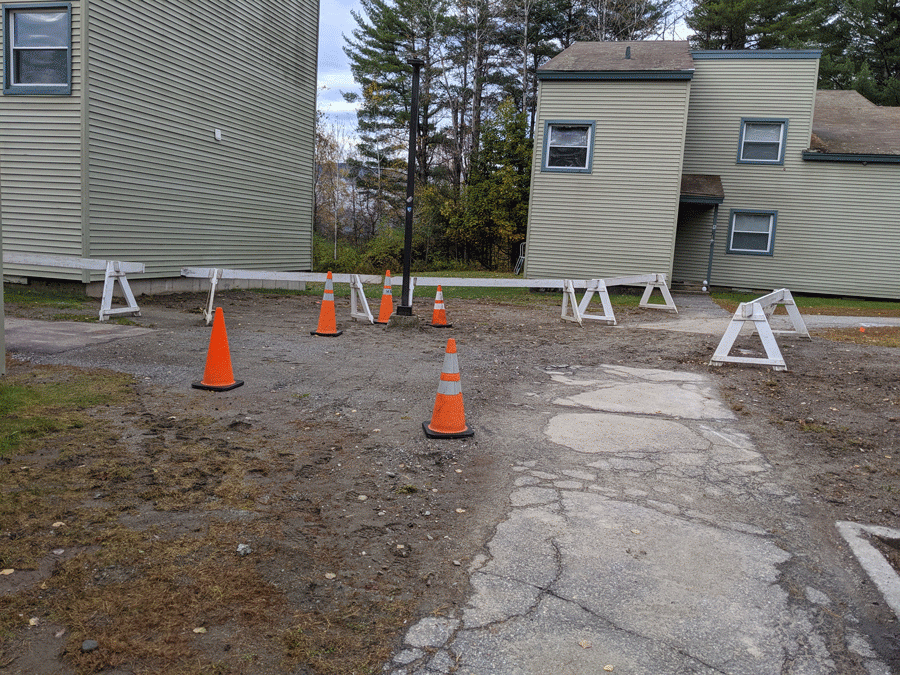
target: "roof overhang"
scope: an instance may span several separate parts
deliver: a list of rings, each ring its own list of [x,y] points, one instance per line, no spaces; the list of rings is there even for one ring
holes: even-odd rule
[[[769,50],[692,50],[691,55],[694,60],[752,59],[818,59],[821,55],[821,50],[781,49],[771,49]]]
[[[900,164],[900,155],[859,154],[843,153],[830,153],[814,151],[803,151],[802,156],[803,160],[810,161],[837,162],[845,162],[866,164],[871,163],[877,163]]]
[[[720,176],[716,175],[690,174],[682,174],[681,182],[680,203],[707,205],[721,204],[724,200],[724,191]]]
[[[623,81],[627,80],[642,81],[651,81],[692,80],[694,70],[682,70],[662,71],[658,70],[636,71],[544,71],[538,70],[537,74],[538,80],[606,80]]]

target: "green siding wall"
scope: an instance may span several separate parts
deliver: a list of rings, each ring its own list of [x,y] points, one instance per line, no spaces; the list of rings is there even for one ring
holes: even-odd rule
[[[146,262],[149,276],[175,276],[185,264],[280,270],[310,270],[313,208],[313,161],[318,0],[196,1],[182,4],[159,0],[129,3],[92,0],[88,34],[90,89],[88,138],[90,255]],[[221,129],[222,141],[216,141],[213,130]]]
[[[72,3],[72,75],[73,81],[72,94],[67,96],[0,96],[0,220],[4,251],[73,256],[81,256],[83,252],[82,223],[82,145],[81,140],[82,126],[83,64],[81,38],[82,2],[76,0]],[[46,276],[81,280],[83,275],[79,271],[11,265],[4,266],[4,274]],[[2,44],[4,26],[0,25],[0,44]],[[0,66],[4,57],[0,49]]]
[[[685,123],[690,87],[689,81],[544,81],[540,83],[527,240],[525,275],[532,278],[596,278],[631,274],[671,272],[680,182]],[[541,172],[544,127],[547,120],[595,120],[592,170],[589,174]]]
[[[900,175],[900,165],[805,162],[801,153],[809,147],[818,63],[815,59],[696,60],[684,157],[684,172],[720,174],[726,198],[720,209],[711,284],[760,290],[784,287],[796,292],[900,298],[900,286],[895,275],[900,266]],[[736,164],[741,117],[772,117],[789,119],[784,166]],[[764,209],[779,212],[772,257],[726,254],[730,209]],[[712,210],[681,218],[673,275],[675,281],[699,282],[705,277]]]

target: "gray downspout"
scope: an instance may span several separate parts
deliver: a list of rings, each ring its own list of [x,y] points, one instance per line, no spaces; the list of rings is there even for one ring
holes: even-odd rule
[[[706,292],[710,292],[711,282],[711,276],[713,261],[714,248],[719,206],[715,203],[714,208],[714,212],[713,221],[709,251],[707,273],[702,290]]]

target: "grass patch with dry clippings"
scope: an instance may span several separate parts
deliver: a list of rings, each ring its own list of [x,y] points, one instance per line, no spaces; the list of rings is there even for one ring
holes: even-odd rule
[[[23,441],[66,429],[79,428],[86,424],[86,417],[82,412],[87,408],[107,403],[116,397],[126,395],[131,382],[130,376],[103,371],[85,371],[72,368],[37,367],[23,372],[13,371],[0,384],[0,457],[6,456],[19,447]]]
[[[381,672],[391,653],[390,638],[396,635],[406,619],[410,617],[408,603],[394,601],[371,604],[367,606],[355,605],[331,613],[319,612],[308,612],[297,615],[293,626],[282,635],[287,662],[293,664],[304,663],[317,675],[373,675]]]
[[[900,347],[900,326],[870,326],[864,327],[835,328],[819,331],[815,334],[829,340],[840,342],[848,342],[867,346],[888,347],[896,348]]]

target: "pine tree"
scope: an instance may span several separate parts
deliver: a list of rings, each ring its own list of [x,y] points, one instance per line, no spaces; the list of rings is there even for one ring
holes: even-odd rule
[[[756,0],[697,0],[692,11],[686,18],[686,23],[695,32],[689,39],[695,49],[725,49],[736,50],[745,49],[750,46],[750,33],[755,11]]]
[[[345,48],[355,80],[363,90],[361,95],[345,94],[346,100],[359,103],[357,118],[360,141],[358,149],[363,162],[361,185],[379,204],[380,215],[394,215],[405,191],[405,173],[410,115],[412,68],[407,62],[408,57],[418,56],[426,62],[420,73],[419,134],[416,144],[416,175],[420,183],[427,183],[433,170],[435,117],[441,110],[440,100],[435,94],[434,82],[441,72],[438,56],[443,33],[442,24],[446,17],[444,0],[362,0],[363,12],[352,14],[357,24]]]
[[[875,103],[888,106],[900,106],[900,5],[894,0],[842,0],[835,9],[835,16],[826,28],[824,40],[825,45],[820,70],[820,84],[823,88],[846,89],[855,89]]]
[[[690,39],[693,47],[701,49],[752,49],[801,48],[817,46],[821,38],[822,28],[827,22],[829,14],[826,0],[698,0],[685,22],[696,32]]]
[[[501,104],[495,114],[485,125],[482,151],[472,172],[472,178],[465,194],[463,214],[456,235],[472,244],[480,263],[490,269],[497,266],[510,267],[514,264],[520,242],[524,241],[526,230],[532,147],[527,131],[525,114],[518,111],[510,99]]]

